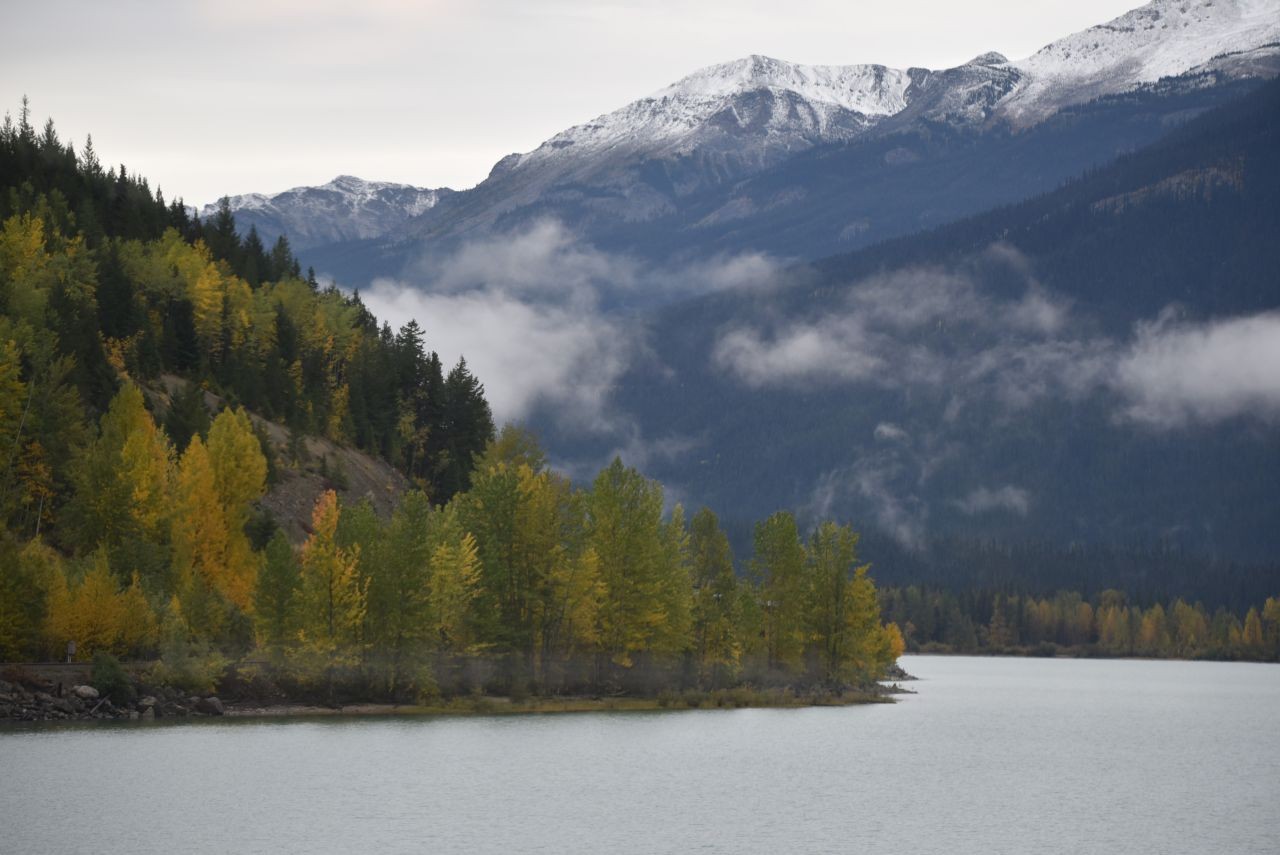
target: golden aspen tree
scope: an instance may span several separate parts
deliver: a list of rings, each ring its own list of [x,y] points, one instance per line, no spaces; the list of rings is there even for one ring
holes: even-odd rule
[[[1262,612],[1262,618],[1265,624],[1264,641],[1272,657],[1280,657],[1280,598],[1273,598],[1269,597],[1265,602]]]
[[[880,677],[891,661],[886,661],[890,651],[891,641],[880,621],[880,612],[874,584],[869,575],[869,565],[864,564],[855,568],[852,578],[845,588],[844,624],[841,636],[841,651],[839,672],[843,678],[858,683],[867,683]]]
[[[15,542],[0,539],[0,661],[19,661],[37,655],[40,626],[45,617],[48,591],[54,575],[62,576],[60,555],[38,539],[30,541],[20,549]]]
[[[464,533],[459,540],[439,544],[434,550],[431,562],[431,599],[434,624],[441,649],[452,652],[462,652],[470,647],[469,619],[472,603],[477,596],[481,573],[476,540],[470,533]]]
[[[1139,652],[1148,655],[1161,655],[1166,653],[1171,646],[1165,609],[1157,603],[1144,613],[1139,631],[1138,642]]]
[[[139,656],[155,648],[158,638],[158,624],[156,616],[143,590],[139,575],[134,572],[130,586],[119,593],[119,649],[122,654],[135,656]]]
[[[219,591],[244,612],[250,609],[260,563],[259,557],[252,552],[244,530],[250,514],[251,505],[265,493],[267,464],[248,414],[241,408],[225,410],[215,418],[209,430],[207,449],[226,533],[225,574],[219,586]]]
[[[100,434],[82,456],[73,472],[76,492],[68,512],[80,546],[87,551],[103,545],[115,555],[135,553],[125,548],[139,541],[154,544],[162,543],[168,511],[168,498],[172,465],[172,449],[146,409],[142,393],[133,383],[126,383],[112,400],[100,423]]]
[[[662,523],[662,489],[616,459],[596,477],[587,505],[587,543],[597,556],[606,593],[600,612],[601,644],[615,665],[631,667],[635,653],[652,649],[668,618],[663,598],[665,553],[671,553],[674,539]],[[687,575],[684,584],[686,598],[689,593]]]
[[[178,578],[177,585],[186,606],[188,623],[195,634],[203,638],[213,637],[221,629],[224,611],[217,600],[228,598],[237,585],[228,564],[228,527],[216,485],[215,473],[207,448],[199,436],[194,436],[179,461],[172,518],[173,565]]]
[[[294,598],[299,641],[303,650],[323,662],[332,686],[333,671],[337,667],[355,662],[360,651],[362,626],[367,605],[367,591],[358,571],[359,547],[343,548],[338,545],[336,535],[340,514],[336,493],[329,489],[318,498],[312,515],[312,533],[302,547],[299,588]]]
[[[46,632],[55,650],[70,641],[76,642],[76,657],[87,661],[96,652],[119,653],[124,605],[105,552],[100,550],[93,555],[87,574],[78,585],[72,586],[64,575],[60,574],[53,578],[48,597]]]
[[[1256,655],[1262,651],[1264,644],[1264,639],[1262,623],[1259,613],[1256,608],[1251,607],[1246,615],[1241,633],[1241,645],[1248,651]]]
[[[599,640],[598,619],[606,588],[601,577],[599,559],[589,547],[574,557],[562,551],[549,572],[546,583],[546,595],[540,603],[541,613],[539,623],[544,658],[554,653],[566,658],[572,658],[575,654],[593,651]]]
[[[223,348],[224,298],[223,277],[216,265],[211,262],[206,262],[193,280],[189,282],[188,293],[193,309],[196,332],[202,346],[215,362],[222,357]]]
[[[7,453],[20,442],[20,430],[27,407],[28,395],[27,384],[22,381],[20,374],[21,361],[19,349],[13,340],[0,342],[0,451]]]

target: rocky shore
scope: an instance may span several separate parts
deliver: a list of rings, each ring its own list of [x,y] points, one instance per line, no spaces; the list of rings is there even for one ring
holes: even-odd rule
[[[226,712],[223,703],[215,696],[190,696],[174,690],[160,689],[132,700],[113,700],[102,695],[99,690],[87,684],[65,685],[49,682],[36,677],[26,677],[13,681],[0,678],[0,721],[22,722],[92,720],[153,720],[163,718],[182,718],[194,716],[221,716]]]
[[[130,666],[130,673],[118,672],[116,682],[91,679],[90,669],[85,664],[41,663],[0,667],[0,725],[6,722],[113,721],[177,720],[204,717],[254,718],[273,717],[420,715],[476,715],[760,707],[826,706],[891,702],[894,695],[912,693],[897,681],[915,679],[896,666],[877,684],[846,691],[735,688],[706,691],[692,689],[660,692],[651,696],[577,696],[513,697],[472,693],[439,698],[423,703],[393,702],[356,693],[326,700],[311,693],[290,692],[262,677],[247,679],[232,670],[219,684],[220,695],[194,694],[170,686],[154,685],[138,666]]]

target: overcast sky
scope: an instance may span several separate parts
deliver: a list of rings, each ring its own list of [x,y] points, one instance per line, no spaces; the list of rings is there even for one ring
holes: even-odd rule
[[[910,3],[847,0],[714,0],[710,2],[543,0],[225,0],[205,3],[151,0],[6,2],[3,49],[0,53],[0,98],[11,113],[26,92],[39,122],[52,114],[62,134],[81,144],[90,131],[103,161],[124,164],[193,204],[247,191],[275,192],[296,185],[322,183],[341,173],[426,186],[464,188],[479,182],[502,155],[531,149],[556,132],[644,96],[702,66],[756,53],[804,63],[950,67],[992,49],[1020,59],[1050,40],[1122,14],[1138,0],[916,0]]]

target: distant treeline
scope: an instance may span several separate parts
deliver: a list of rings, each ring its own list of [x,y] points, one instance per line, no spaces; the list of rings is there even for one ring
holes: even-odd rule
[[[1200,602],[1188,603],[1181,599],[1144,606],[1132,604],[1124,592],[1108,589],[1089,599],[1067,590],[1046,598],[972,589],[958,593],[915,586],[884,588],[880,594],[883,613],[901,627],[908,651],[981,652],[1050,655],[1059,652],[1088,655],[1172,658],[1239,659],[1273,661],[1280,659],[1280,598],[1271,598],[1239,615],[1221,607],[1210,611]]]
[[[863,530],[862,553],[873,565],[882,586],[915,585],[955,592],[982,591],[1040,595],[1062,590],[1077,591],[1089,600],[1112,588],[1125,591],[1131,603],[1151,604],[1181,599],[1203,602],[1210,612],[1221,607],[1241,615],[1277,592],[1275,580],[1280,579],[1280,564],[1225,560],[1173,545],[1130,546],[1099,543],[1060,544],[1043,541],[1004,541],[953,536],[932,538],[920,549],[907,548],[892,537],[874,528]]]

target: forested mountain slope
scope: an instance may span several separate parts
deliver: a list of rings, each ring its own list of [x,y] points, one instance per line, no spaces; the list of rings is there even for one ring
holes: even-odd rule
[[[880,532],[882,548],[869,554],[885,574],[895,566],[930,573],[964,570],[937,544],[951,538],[1021,542],[1104,544],[1124,550],[1176,549],[1225,558],[1270,560],[1280,551],[1274,509],[1279,506],[1280,402],[1275,357],[1280,289],[1280,86],[1273,84],[1189,123],[1172,137],[1030,201],[794,271],[786,284],[770,291],[713,295],[662,311],[649,326],[653,357],[619,382],[615,401],[652,436],[679,437],[689,449],[652,468],[697,500],[750,512],[780,504],[836,513]]]

